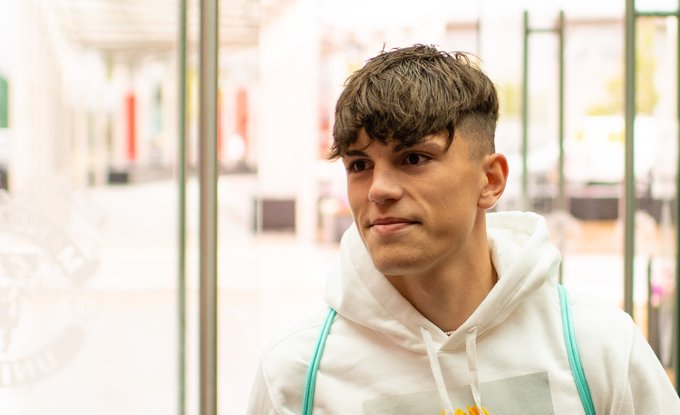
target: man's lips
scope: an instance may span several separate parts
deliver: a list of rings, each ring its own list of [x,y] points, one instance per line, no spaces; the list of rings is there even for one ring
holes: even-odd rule
[[[387,217],[385,218],[379,218],[374,220],[370,222],[370,226],[383,225],[389,225],[401,223],[414,223],[414,221],[409,219],[404,218],[392,217]]]
[[[380,218],[374,220],[370,222],[369,229],[370,229],[382,235],[388,235],[399,231],[408,227],[409,226],[417,223],[416,221],[404,218],[390,217]]]

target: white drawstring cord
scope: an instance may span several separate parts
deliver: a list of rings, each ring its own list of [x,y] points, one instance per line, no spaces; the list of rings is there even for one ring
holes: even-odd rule
[[[441,402],[444,403],[446,414],[454,415],[454,409],[449,397],[444,380],[432,337],[430,332],[422,326],[421,329],[421,335],[425,343],[429,359],[431,369],[437,388]]]
[[[444,405],[446,414],[454,414],[454,409],[447,391],[433,339],[431,333],[423,327],[420,327],[421,335],[425,343],[431,369],[440,399]],[[479,376],[477,366],[477,356],[476,347],[477,327],[472,327],[467,331],[466,338],[466,351],[468,366],[471,378],[471,389],[475,405],[479,414],[486,414],[482,404]]]
[[[479,377],[477,367],[476,339],[477,331],[477,327],[473,327],[468,330],[466,337],[466,350],[469,370],[471,377],[471,388],[474,401],[480,413],[484,413],[481,400],[481,395]]]

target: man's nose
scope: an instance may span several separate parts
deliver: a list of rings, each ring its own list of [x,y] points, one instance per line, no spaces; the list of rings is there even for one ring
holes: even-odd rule
[[[397,200],[402,196],[402,187],[395,172],[388,168],[374,166],[371,185],[368,194],[368,200],[379,205],[380,205]]]

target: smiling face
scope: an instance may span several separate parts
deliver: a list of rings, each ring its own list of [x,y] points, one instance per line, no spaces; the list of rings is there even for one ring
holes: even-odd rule
[[[457,132],[449,147],[446,131],[424,137],[413,146],[401,150],[392,139],[385,144],[378,141],[371,141],[365,131],[361,130],[358,137],[342,158],[347,171],[347,186],[349,201],[356,225],[377,269],[387,276],[418,275],[445,271],[449,267],[475,261],[480,253],[488,255],[484,217],[484,210],[493,207],[503,189],[507,172],[507,163],[501,154],[474,155],[469,142]],[[500,168],[503,174],[500,192],[497,174]]]

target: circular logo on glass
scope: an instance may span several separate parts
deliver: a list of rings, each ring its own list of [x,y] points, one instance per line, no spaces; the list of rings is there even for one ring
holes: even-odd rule
[[[0,194],[0,388],[23,386],[54,374],[75,356],[86,339],[82,324],[84,302],[82,295],[85,282],[92,277],[97,267],[98,238],[95,212],[65,200],[65,196],[57,197],[11,195],[3,191]]]

